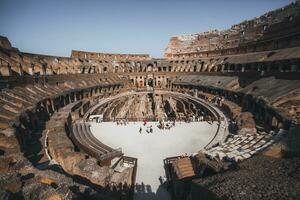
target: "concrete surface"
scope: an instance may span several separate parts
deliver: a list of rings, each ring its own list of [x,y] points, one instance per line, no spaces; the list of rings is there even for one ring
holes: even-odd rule
[[[159,176],[164,176],[163,159],[167,157],[182,155],[186,153],[189,155],[203,148],[213,137],[217,129],[217,122],[211,125],[206,122],[191,122],[193,123],[176,122],[176,126],[171,128],[170,130],[162,130],[157,128],[157,122],[149,122],[144,127],[142,122],[131,122],[127,125],[118,125],[114,122],[94,123],[91,123],[91,130],[95,137],[105,144],[113,148],[117,148],[121,147],[124,154],[129,156],[138,158],[138,169],[136,182],[140,184],[144,183],[148,193],[156,193],[160,185],[159,180]],[[160,196],[165,196],[162,198],[155,198],[153,194],[153,198],[148,199],[168,199],[160,187]],[[146,127],[148,127],[152,124],[153,133],[146,133]],[[141,199],[146,197],[140,194],[135,195],[142,197],[134,199]],[[142,134],[139,133],[139,129],[141,126],[143,130]]]

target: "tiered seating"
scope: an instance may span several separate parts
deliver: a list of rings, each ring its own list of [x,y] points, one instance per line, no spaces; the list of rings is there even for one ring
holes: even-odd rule
[[[220,88],[229,89],[233,88],[235,85],[237,88],[238,84],[238,77],[232,76],[216,76],[200,75],[202,76],[196,75],[183,75],[179,76],[175,79],[172,81],[176,84],[177,83],[185,84],[184,83],[190,84],[194,84],[211,87],[216,87]]]
[[[219,146],[211,148],[204,152],[211,157],[217,157],[222,160],[225,157],[231,159],[229,160],[241,161],[245,159],[249,158],[254,154],[262,150],[274,142],[271,135],[264,132],[258,133],[255,127],[255,122],[252,114],[248,112],[243,112],[240,106],[231,101],[227,100],[222,100],[224,101],[215,104],[219,106],[224,110],[227,111],[230,117],[234,120],[236,125],[238,129],[238,135],[234,135],[233,138],[228,139],[225,143]],[[204,96],[208,94],[203,92],[202,92]]]
[[[195,175],[192,164],[191,160],[188,158],[187,157],[180,159],[176,160],[172,163],[175,170],[175,172],[177,175],[178,179],[182,179],[195,176]]]
[[[123,155],[120,149],[116,150],[102,143],[92,135],[90,128],[90,125],[87,123],[74,123],[72,127],[71,137],[75,144],[85,151],[89,153],[91,155],[102,161],[105,160],[109,159],[113,159],[115,157],[121,156]]]
[[[100,167],[98,161],[83,153],[80,153],[69,138],[65,128],[66,121],[70,119],[70,113],[75,110],[79,100],[84,99],[90,99],[104,93],[108,95],[116,91],[119,87],[121,83],[116,78],[99,80],[101,79],[93,77],[79,79],[70,77],[65,80],[53,85],[50,83],[55,83],[56,76],[48,77],[49,82],[41,84],[29,82],[22,87],[18,86],[2,89],[0,96],[0,153],[1,175],[10,174],[20,178],[12,180],[16,184],[21,185],[14,192],[20,193],[24,192],[31,193],[33,188],[23,187],[29,181],[31,186],[39,190],[51,193],[54,188],[48,186],[53,183],[64,184],[58,186],[58,190],[62,189],[65,191],[55,193],[63,196],[74,195],[70,190],[64,188],[70,188],[76,185],[84,188],[88,187],[69,179],[66,174],[72,175],[74,174],[87,179],[92,183],[104,186],[109,183],[109,177],[113,176],[115,170],[108,166]],[[123,181],[122,178],[131,179],[131,174],[124,174],[117,172],[121,178],[113,180],[118,183]],[[52,169],[52,164],[59,165],[63,169],[58,172]],[[33,180],[31,177],[27,178],[27,174],[33,174]],[[0,176],[1,186],[3,185],[3,177]],[[86,169],[87,165],[93,169]],[[25,176],[25,179],[20,179],[21,176]],[[45,128],[45,123],[50,118]],[[97,172],[97,177],[93,176]]]
[[[64,107],[52,116],[46,127],[45,133],[45,149],[52,164],[58,164],[68,173],[77,175],[85,178],[98,185],[105,186],[112,181],[117,184],[121,183],[125,180],[131,180],[134,172],[134,168],[136,168],[136,159],[130,158],[121,158],[123,154],[120,150],[115,150],[101,143],[94,137],[90,131],[90,125],[87,123],[75,123],[72,125],[77,116],[76,114],[84,104],[76,102],[77,103],[72,103]],[[115,157],[119,157],[112,167],[102,164],[102,161],[115,158]],[[122,165],[120,161],[127,162],[131,159],[133,162],[130,161],[127,166]],[[70,131],[70,136],[76,145],[74,145],[68,136],[69,129]],[[78,152],[77,148],[83,149],[86,152]],[[93,155],[93,159],[89,157]],[[122,167],[122,171],[118,170]],[[115,170],[116,166],[119,168]],[[93,174],[100,174],[96,176]],[[101,167],[99,164],[100,160]]]
[[[72,103],[66,106],[55,113],[47,123],[45,131],[45,139],[44,137],[46,147],[45,148],[48,155],[47,156],[51,159],[51,163],[55,163],[61,165],[68,173],[72,170],[70,166],[69,168],[70,163],[74,163],[78,162],[83,159],[86,155],[75,152],[75,147],[71,141],[68,137],[66,131],[66,125],[68,122],[68,120],[71,116],[72,109],[77,108],[75,107],[81,106],[82,102]],[[77,158],[77,160],[74,159]]]
[[[265,133],[245,133],[247,134],[240,135],[236,135],[231,139],[230,139],[225,143],[224,144],[217,147],[214,147],[206,151],[201,151],[204,153],[210,156],[211,157],[217,157],[222,160],[225,158],[236,161],[236,162],[241,161],[242,161],[249,158],[253,155],[269,146],[274,143],[274,137],[269,134]]]

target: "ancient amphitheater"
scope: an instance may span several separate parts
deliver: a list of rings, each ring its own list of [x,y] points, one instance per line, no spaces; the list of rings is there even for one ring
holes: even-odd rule
[[[64,57],[32,54],[20,51],[3,35],[0,39],[0,199],[105,199],[172,199],[181,200],[218,199],[300,199],[300,0],[289,5],[233,26],[226,30],[215,30],[202,33],[172,37],[165,51],[165,57],[157,59],[143,54],[110,54],[73,50],[70,57]]]

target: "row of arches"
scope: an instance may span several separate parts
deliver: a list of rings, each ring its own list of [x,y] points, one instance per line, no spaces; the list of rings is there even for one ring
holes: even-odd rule
[[[289,129],[291,122],[275,110],[271,108],[263,101],[259,101],[254,97],[250,95],[246,94],[238,93],[231,91],[221,89],[202,86],[189,85],[173,84],[172,89],[187,93],[202,92],[208,93],[219,96],[223,96],[228,100],[233,102],[241,106],[243,111],[247,111],[252,113],[257,121],[263,123],[267,130],[273,129],[273,130],[282,128]]]
[[[75,74],[79,73],[83,74],[100,73],[134,73],[157,72],[258,72],[262,73],[269,72],[300,72],[300,59],[281,60],[268,62],[261,61],[253,62],[230,62],[228,58],[218,58],[207,60],[191,59],[193,60],[154,60],[145,62],[141,61],[135,62],[134,61],[122,62],[115,61],[111,62],[106,61],[90,62],[82,62],[72,65],[60,63],[55,67],[51,64],[45,62],[41,63],[31,63],[27,65],[23,65],[12,60],[4,59],[0,57],[0,72],[2,76],[27,75],[41,75],[64,74]]]

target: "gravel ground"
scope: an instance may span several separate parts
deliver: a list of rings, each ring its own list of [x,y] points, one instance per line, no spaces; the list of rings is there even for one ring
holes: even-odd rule
[[[191,189],[191,199],[201,199],[201,196],[206,198],[209,197],[217,199],[230,199],[253,200],[270,199],[274,200],[276,199],[281,200],[285,199],[298,200],[300,199],[300,158],[286,159],[269,157],[261,155],[258,155],[240,164],[240,169],[233,171],[228,171],[224,173],[214,175],[206,178],[194,180]],[[208,196],[200,195],[207,192]]]

